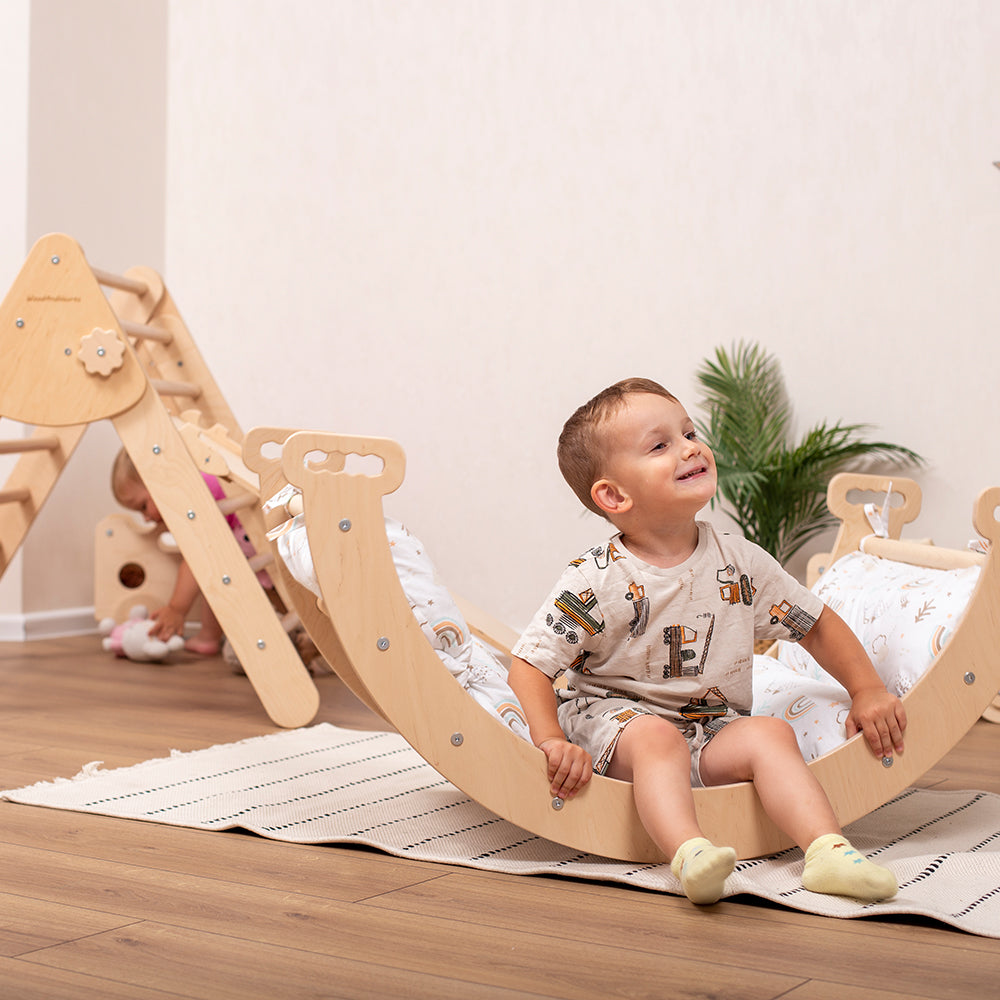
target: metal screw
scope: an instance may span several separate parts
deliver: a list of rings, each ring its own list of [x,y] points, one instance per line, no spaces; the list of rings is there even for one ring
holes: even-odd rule
[[[161,452],[161,447],[158,445],[154,445],[152,450],[154,455],[159,455]]]
[[[346,532],[351,530],[352,524],[350,520],[345,518],[340,521],[338,526],[342,532]]]
[[[969,671],[965,673],[963,679],[966,685],[971,685],[976,681],[976,676],[974,672]]]
[[[98,356],[101,357],[105,356],[106,352],[106,349],[102,347],[99,347],[97,351]]]
[[[387,637],[383,636],[377,640],[376,646],[379,650],[384,651],[388,649],[390,645],[390,641]]]
[[[553,809],[557,811],[562,809],[564,805],[564,800],[557,797],[552,799],[551,805]]]
[[[224,585],[228,585],[231,583],[231,579],[229,575],[225,575],[222,577],[222,581]]]
[[[187,518],[190,520],[195,520],[196,514],[194,510],[189,509],[187,512]]]
[[[462,733],[458,732],[451,735],[450,741],[453,745],[457,747],[462,745],[464,741],[464,737]]]
[[[67,347],[64,351],[65,356],[70,356],[72,353],[72,349]]]
[[[258,649],[262,650],[266,648],[266,642],[262,639],[258,639],[256,644]]]
[[[17,318],[16,321],[16,326],[19,328],[23,328],[25,324],[23,318]]]
[[[883,767],[888,768],[892,767],[894,762],[894,758],[886,756],[884,756],[881,761]]]
[[[51,263],[57,266],[60,262],[60,258],[57,256],[53,256],[51,259]]]

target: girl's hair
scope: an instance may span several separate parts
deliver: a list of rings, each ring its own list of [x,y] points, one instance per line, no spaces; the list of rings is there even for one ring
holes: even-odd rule
[[[643,378],[630,378],[618,382],[602,391],[577,409],[564,425],[558,441],[557,454],[560,470],[568,484],[586,508],[602,517],[606,516],[591,498],[591,488],[598,480],[608,458],[606,434],[602,433],[602,426],[626,405],[629,394],[647,393],[661,396],[674,402],[679,400],[657,382]]]
[[[121,494],[121,489],[127,482],[141,484],[142,480],[126,450],[121,448],[113,461],[111,476],[111,490],[113,495],[118,502],[124,504]]]

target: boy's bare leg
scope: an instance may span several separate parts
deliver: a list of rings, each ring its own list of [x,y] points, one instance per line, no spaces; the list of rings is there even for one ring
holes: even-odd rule
[[[716,902],[722,894],[725,881],[735,865],[735,853],[732,848],[715,846],[705,839],[697,822],[690,780],[691,761],[689,747],[680,732],[666,720],[647,715],[633,719],[625,728],[619,737],[608,773],[610,777],[631,781],[637,810],[644,827],[658,847],[672,859],[671,868],[680,880],[685,893],[693,902],[704,904]]]
[[[791,727],[781,719],[765,716],[739,718],[725,726],[701,751],[700,772],[703,783],[707,786],[752,780],[767,815],[804,850],[819,836],[841,830],[822,787],[805,763]]]
[[[202,605],[202,613],[198,632],[185,641],[185,649],[198,655],[207,656],[214,656],[218,654],[221,647],[223,634],[221,626],[208,604],[205,600]]]
[[[701,752],[700,775],[707,786],[751,779],[766,812],[779,827],[796,841],[806,855],[803,885],[811,891],[842,895],[873,901],[892,897],[898,888],[895,876],[888,870],[870,862],[845,839],[826,794],[804,761],[792,730],[782,719],[761,716],[738,719],[719,732]]]
[[[681,733],[670,723],[651,715],[642,715],[630,721],[619,737],[607,774],[611,777],[632,782],[636,808],[644,827],[657,845],[667,856],[672,857],[680,845],[691,838],[704,836],[697,822],[690,778],[690,751]]]

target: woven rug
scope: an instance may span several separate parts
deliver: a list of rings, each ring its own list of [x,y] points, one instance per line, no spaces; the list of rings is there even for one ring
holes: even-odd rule
[[[519,875],[561,875],[674,893],[681,891],[667,864],[637,866],[574,851],[537,837],[492,814],[448,783],[396,734],[346,730],[323,724],[145,762],[128,768],[104,771],[96,761],[75,777],[0,792],[0,798],[15,802],[216,831],[243,829],[268,838],[299,843],[367,845],[397,856]],[[767,859],[741,862],[727,883],[727,896],[750,894],[802,911],[842,918],[911,914],[927,917],[974,934],[1000,938],[1000,796],[978,791],[932,791],[911,789],[846,830],[855,846],[896,873],[901,889],[895,899],[875,905],[811,893],[801,888],[802,852],[794,848]]]

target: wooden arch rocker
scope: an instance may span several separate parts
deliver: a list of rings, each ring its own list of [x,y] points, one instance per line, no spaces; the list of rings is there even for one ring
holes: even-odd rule
[[[262,492],[291,483],[301,491],[309,544],[322,595],[321,608],[311,591],[293,584],[290,591],[300,617],[325,658],[360,699],[384,717],[443,776],[494,813],[539,836],[588,853],[640,863],[659,863],[666,860],[645,832],[636,813],[630,784],[596,775],[580,795],[564,803],[549,797],[543,754],[477,705],[448,672],[421,633],[396,575],[384,529],[382,498],[401,486],[405,465],[402,449],[391,440],[259,429],[249,433],[244,447],[246,463],[260,475]],[[906,751],[888,766],[874,757],[859,735],[809,764],[826,791],[841,823],[846,825],[894,797],[935,764],[974,724],[1000,689],[1000,658],[996,654],[1000,622],[1000,527],[996,519],[1000,487],[981,493],[974,507],[974,526],[990,544],[974,594],[949,643],[904,699],[909,722]],[[768,819],[750,782],[695,790],[698,818],[708,838],[734,846],[742,859],[786,849],[790,842]],[[879,556],[941,568],[968,564],[975,554],[898,541],[900,530],[919,513],[920,491],[912,480],[896,480],[890,489],[904,500],[889,512],[889,539],[878,541]],[[830,562],[857,548],[861,538],[871,533],[861,505],[848,500],[851,489],[887,493],[889,482],[878,477],[842,475],[831,481],[827,502],[843,522]],[[344,465],[351,455],[378,456],[384,466],[378,475],[352,474]],[[264,444],[281,445],[280,457],[264,457]]]

